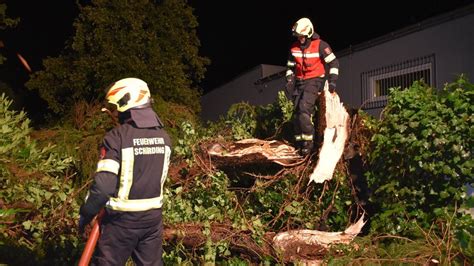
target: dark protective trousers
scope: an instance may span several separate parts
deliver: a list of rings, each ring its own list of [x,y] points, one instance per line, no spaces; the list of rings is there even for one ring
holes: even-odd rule
[[[159,266],[163,265],[162,258],[162,221],[158,224],[147,228],[126,228],[115,224],[107,223],[101,224],[101,233],[92,261],[91,265],[105,265],[122,266],[126,264],[127,260],[131,257],[136,265],[148,265]]]
[[[312,118],[315,112],[315,103],[319,96],[319,93],[322,88],[324,83],[324,79],[320,78],[314,78],[306,80],[297,80],[296,83],[295,89],[293,93],[293,103],[295,107],[295,115],[294,126],[295,136],[303,134],[314,136],[314,126],[312,120]]]

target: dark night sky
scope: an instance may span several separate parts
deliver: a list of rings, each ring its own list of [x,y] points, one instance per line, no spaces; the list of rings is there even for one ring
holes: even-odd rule
[[[200,26],[198,33],[202,44],[201,53],[211,58],[214,64],[209,67],[206,79],[203,83],[203,87],[213,88],[233,78],[237,75],[260,64],[286,65],[289,45],[294,40],[291,35],[291,29],[295,21],[302,17],[310,18],[318,34],[331,45],[337,56],[337,51],[413,24],[429,17],[443,13],[474,2],[462,0],[435,0],[427,1],[423,0],[375,1],[319,1],[314,0],[304,1],[269,1],[265,0],[253,1],[225,1],[191,0],[190,4],[194,7]]]
[[[376,1],[377,4],[359,1],[281,1],[255,0],[251,1],[209,0],[189,0],[188,2],[194,9],[199,22],[198,35],[201,41],[200,55],[210,58],[212,62],[201,85],[207,91],[260,64],[285,65],[289,45],[292,40],[291,27],[298,18],[305,16],[311,19],[317,32],[331,45],[337,56],[337,51],[412,24],[427,18],[474,2],[470,0],[392,1]],[[4,33],[0,37],[5,43],[5,50],[22,54],[30,64],[34,71],[41,68],[41,60],[48,56],[57,56],[73,31],[72,23],[78,11],[74,4],[76,0],[46,0],[42,1],[20,0],[6,0],[7,14],[11,17],[20,17],[22,21],[15,30]],[[15,64],[17,58],[9,58],[8,64]]]

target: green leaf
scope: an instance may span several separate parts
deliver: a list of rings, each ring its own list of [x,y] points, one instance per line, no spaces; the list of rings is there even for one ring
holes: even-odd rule
[[[30,230],[32,223],[30,220],[26,220],[28,221],[24,221],[22,224],[23,226],[26,230]]]
[[[62,200],[60,201],[65,201],[67,199],[67,195],[63,192],[58,192],[57,196],[58,194],[58,197]]]
[[[474,196],[469,196],[465,201],[465,206],[468,208],[474,208]]]

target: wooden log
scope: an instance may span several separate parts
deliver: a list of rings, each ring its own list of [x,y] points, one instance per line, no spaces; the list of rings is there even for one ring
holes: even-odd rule
[[[274,256],[275,253],[272,246],[272,238],[276,233],[267,233],[263,238],[263,242],[260,246],[252,237],[252,233],[248,230],[244,231],[234,229],[231,225],[218,223],[211,223],[209,230],[210,234],[209,236],[212,242],[216,243],[220,241],[228,241],[230,251],[243,257],[247,258],[252,261],[260,261],[267,256]],[[180,243],[190,250],[204,246],[208,237],[203,233],[205,228],[202,224],[179,224],[177,225],[173,225],[173,227],[165,226],[163,236],[164,242],[169,242]]]
[[[180,243],[190,250],[200,248],[205,244],[209,237],[212,242],[216,243],[222,241],[228,241],[231,252],[254,262],[260,262],[265,257],[273,257],[284,262],[292,262],[305,260],[310,264],[323,258],[331,244],[349,244],[361,230],[365,223],[363,215],[357,222],[341,232],[326,232],[315,230],[292,230],[278,233],[268,232],[263,236],[261,245],[252,238],[252,232],[248,230],[238,230],[227,224],[211,223],[208,236],[203,233],[205,228],[202,224],[182,224],[170,226],[165,226],[163,236],[164,242],[169,242]]]

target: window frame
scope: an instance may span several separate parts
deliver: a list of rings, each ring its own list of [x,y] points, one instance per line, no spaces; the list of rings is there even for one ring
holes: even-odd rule
[[[361,78],[362,88],[361,93],[362,105],[362,109],[367,110],[367,109],[382,108],[386,106],[388,98],[388,89],[395,87],[406,87],[405,83],[409,82],[404,76],[416,73],[421,72],[422,76],[418,79],[413,79],[413,81],[423,79],[428,85],[433,86],[435,83],[435,55],[431,53],[431,55],[419,57],[401,62],[385,66],[361,73]],[[397,78],[397,77],[401,79],[396,81],[401,84],[380,89],[381,91],[385,91],[386,94],[382,95],[377,95],[377,81],[393,78]],[[429,74],[428,81],[423,75],[427,69]]]

